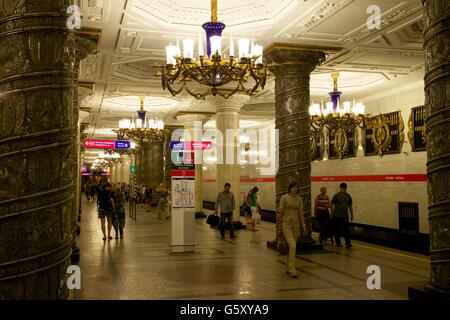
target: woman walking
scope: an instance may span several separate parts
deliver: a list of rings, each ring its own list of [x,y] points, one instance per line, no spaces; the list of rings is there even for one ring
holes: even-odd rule
[[[115,210],[114,211],[112,222],[115,232],[115,239],[118,239],[120,234],[120,238],[124,238],[123,237],[124,232],[123,231],[125,223],[125,211],[124,207],[125,199],[125,195],[123,191],[118,184],[114,188],[112,198],[113,196]]]
[[[99,186],[98,197],[98,216],[101,221],[101,227],[103,234],[103,240],[112,240],[111,234],[112,222],[112,214],[114,210],[114,202],[112,196],[112,191],[111,189],[112,185],[108,181],[106,177],[102,177],[102,182]],[[106,232],[105,219],[107,222],[107,229],[108,237],[106,237]]]
[[[280,207],[279,209],[283,235],[288,245],[289,249],[287,260],[287,265],[288,269],[287,272],[291,277],[296,278],[298,277],[295,264],[296,254],[296,247],[297,239],[300,235],[300,226],[302,226],[303,232],[307,233],[303,210],[303,199],[298,195],[299,191],[299,184],[295,182],[289,184],[288,193],[282,196],[280,200]]]

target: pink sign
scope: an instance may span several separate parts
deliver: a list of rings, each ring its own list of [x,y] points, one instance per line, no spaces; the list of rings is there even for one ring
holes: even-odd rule
[[[96,140],[86,139],[88,140],[84,140],[84,146],[87,148],[106,149],[114,149],[115,147],[115,141],[113,140]]]

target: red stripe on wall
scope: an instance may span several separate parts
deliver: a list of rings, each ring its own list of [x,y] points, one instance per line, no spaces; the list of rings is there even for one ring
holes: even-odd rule
[[[277,180],[273,177],[271,178],[244,178],[240,179],[240,182],[274,182]]]
[[[338,182],[427,182],[427,174],[395,174],[393,175],[366,175],[344,176],[312,176],[311,179],[312,182],[331,182],[329,181]],[[264,183],[271,182],[276,182],[276,180],[273,176],[273,178],[244,178],[240,179],[240,182],[260,182]],[[205,183],[214,183],[217,181],[214,179],[207,179],[202,181]]]
[[[427,181],[427,174],[395,174],[393,175],[366,175],[344,176],[312,176],[310,181],[317,182],[328,182],[326,181],[347,182],[423,182]]]

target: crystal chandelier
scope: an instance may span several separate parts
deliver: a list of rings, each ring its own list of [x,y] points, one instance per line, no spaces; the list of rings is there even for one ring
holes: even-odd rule
[[[365,107],[363,103],[359,103],[346,101],[341,105],[340,99],[342,92],[338,91],[338,84],[339,72],[333,72],[332,76],[334,84],[334,90],[330,92],[331,102],[327,102],[326,105],[314,103],[309,107],[309,111],[311,118],[311,127],[314,131],[318,131],[325,127],[329,130],[335,131],[341,129],[348,131],[352,130],[357,127],[364,128],[367,119],[369,115],[365,115]]]
[[[140,97],[140,110],[137,111],[138,115],[137,119],[129,119],[125,118],[119,121],[119,129],[112,130],[116,133],[119,140],[124,140],[125,138],[143,140],[155,141],[159,141],[163,140],[166,132],[164,128],[164,123],[162,119],[146,119],[146,113],[147,113],[144,109],[144,103],[145,97]]]
[[[191,39],[183,39],[183,52],[181,53],[180,45],[177,39],[177,46],[171,45],[166,47],[167,62],[166,66],[157,66],[161,71],[163,89],[168,89],[174,97],[184,90],[197,99],[202,99],[209,95],[218,95],[227,98],[238,92],[252,96],[260,86],[264,90],[268,67],[263,64],[263,47],[247,39],[238,39],[238,56],[235,55],[234,41],[231,35],[230,40],[229,55],[226,59],[222,51],[222,33],[225,28],[225,24],[217,21],[217,0],[211,0],[211,21],[202,25],[206,33],[206,40],[207,50],[205,54],[200,34],[198,41],[198,56],[194,57],[195,40]],[[188,85],[195,82],[200,85],[208,87],[205,92],[197,92]],[[254,82],[251,88],[246,89],[245,84],[251,77]],[[172,85],[176,82],[180,85],[176,90]]]

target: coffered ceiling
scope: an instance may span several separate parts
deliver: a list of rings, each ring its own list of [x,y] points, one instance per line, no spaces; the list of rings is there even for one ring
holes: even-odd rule
[[[248,37],[265,46],[275,42],[342,47],[342,51],[328,57],[327,61],[317,68],[311,77],[311,99],[325,98],[332,87],[331,71],[341,71],[339,85],[347,99],[362,98],[395,86],[399,87],[423,80],[424,58],[422,39],[423,28],[421,0],[218,0],[219,10],[219,20],[227,25],[223,35],[226,43],[232,33],[233,38]],[[97,55],[91,55],[80,64],[80,80],[94,85],[82,91],[81,107],[84,113],[82,118],[84,133],[92,137],[114,137],[111,129],[116,127],[119,119],[124,116],[133,117],[139,106],[139,96],[146,96],[146,108],[150,113],[164,118],[167,124],[179,124],[173,116],[180,111],[213,111],[207,103],[196,100],[187,95],[172,97],[169,92],[162,90],[161,81],[152,65],[165,62],[165,46],[185,37],[198,38],[199,34],[203,35],[202,24],[210,20],[210,0],[79,0],[82,16],[82,27],[91,27],[103,29]],[[274,116],[274,80],[270,78],[264,91],[258,93],[242,110],[242,120],[258,123],[271,120]],[[367,20],[371,14],[366,11],[370,5],[377,5],[381,10],[381,29],[368,30]]]

